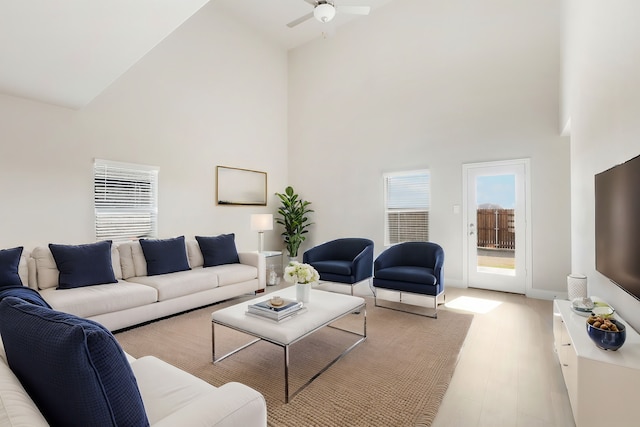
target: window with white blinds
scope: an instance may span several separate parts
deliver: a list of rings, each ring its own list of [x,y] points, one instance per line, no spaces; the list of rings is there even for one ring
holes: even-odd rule
[[[409,241],[428,241],[429,237],[430,184],[430,174],[428,170],[418,170],[405,172],[389,173],[384,175],[385,215],[385,246]]]
[[[157,237],[157,202],[158,168],[150,166],[115,162],[96,159],[94,165],[94,189],[95,223],[96,240],[130,241],[140,238]]]

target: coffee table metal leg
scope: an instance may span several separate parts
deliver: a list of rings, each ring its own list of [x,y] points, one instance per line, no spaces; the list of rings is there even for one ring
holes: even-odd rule
[[[318,377],[355,348],[367,339],[366,324],[366,304],[364,304],[357,309],[362,311],[363,323],[363,333],[361,334],[348,330],[334,327],[330,325],[328,326],[359,337],[359,339],[350,346],[318,372],[311,377],[308,381],[290,395],[289,390],[289,346],[284,346],[285,350],[285,388],[286,404],[310,384]]]
[[[257,338],[242,346],[237,348],[226,354],[216,359],[215,354],[215,322],[212,322],[212,359],[213,363],[216,363],[254,344],[262,340]]]
[[[362,309],[363,325],[363,332],[361,336],[364,339],[362,340],[366,340],[367,336],[367,316],[366,305],[364,305]]]
[[[284,358],[285,380],[285,403],[289,404],[289,360],[290,362],[289,355],[289,346],[285,344],[284,349]]]
[[[214,364],[216,360],[215,355],[215,324],[216,323],[212,322],[212,361]]]

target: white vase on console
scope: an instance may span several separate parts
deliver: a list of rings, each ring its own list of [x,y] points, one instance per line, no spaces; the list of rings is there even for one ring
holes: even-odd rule
[[[567,277],[568,301],[572,301],[577,298],[587,298],[587,276],[580,274],[570,274]]]

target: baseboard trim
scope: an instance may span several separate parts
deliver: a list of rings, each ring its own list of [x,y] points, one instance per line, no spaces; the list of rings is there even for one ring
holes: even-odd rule
[[[567,292],[562,292],[550,290],[528,289],[526,295],[527,297],[531,298],[547,300],[562,299],[567,299],[568,297]]]
[[[568,295],[566,291],[549,290],[535,289],[527,289],[525,296],[530,298],[547,300],[562,299],[567,299]],[[461,288],[465,289],[469,287],[462,280],[458,280],[445,278],[445,288],[451,286],[449,287]]]

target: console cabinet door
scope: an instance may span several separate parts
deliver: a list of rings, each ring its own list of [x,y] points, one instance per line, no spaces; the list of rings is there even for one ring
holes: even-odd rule
[[[578,381],[578,358],[565,324],[562,321],[562,325],[560,351],[561,356],[559,357],[563,375],[569,398],[571,403],[574,420],[578,419],[577,416],[578,401],[577,403],[578,395],[577,391]]]

